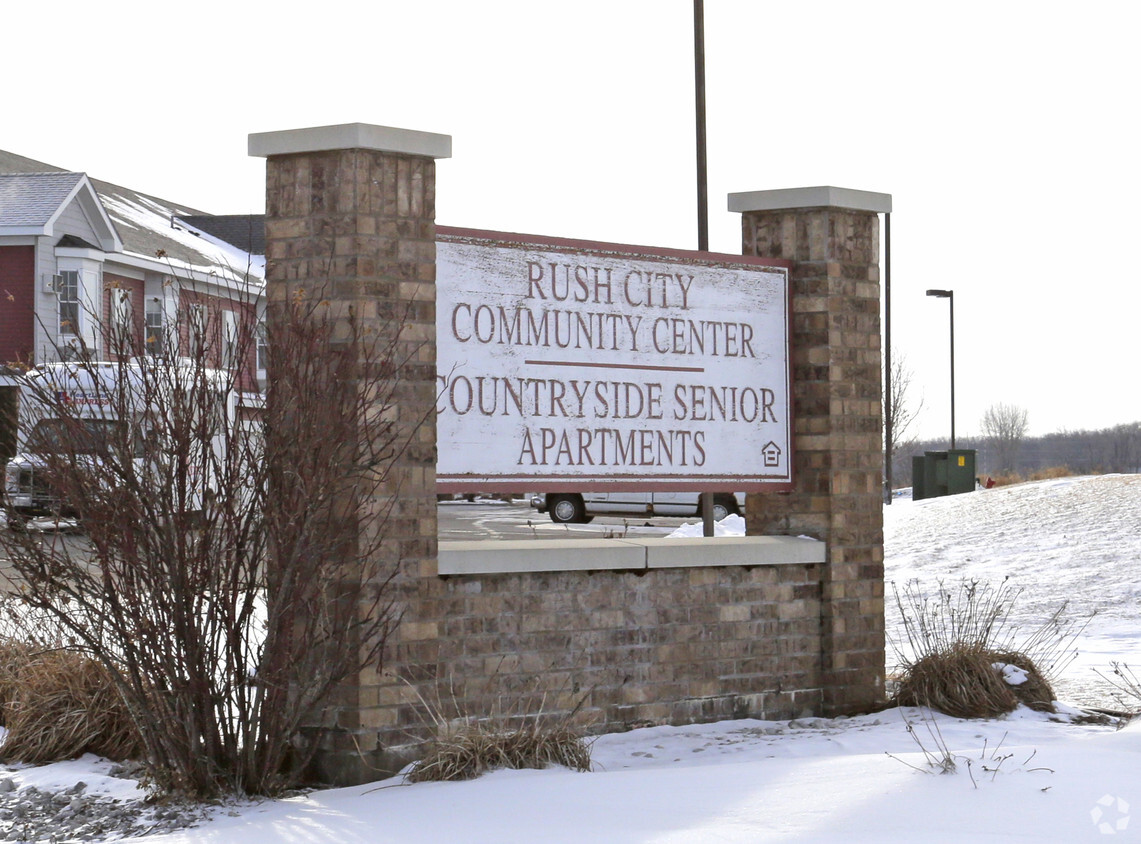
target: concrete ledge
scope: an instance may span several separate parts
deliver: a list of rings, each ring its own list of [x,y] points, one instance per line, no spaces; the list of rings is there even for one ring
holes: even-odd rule
[[[692,567],[800,564],[825,562],[826,544],[812,539],[780,536],[753,537],[670,538],[575,540],[494,540],[439,543],[438,575],[453,575],[570,571],[637,570]]]
[[[728,194],[728,211],[735,212],[786,210],[820,207],[832,207],[881,213],[890,213],[892,209],[892,196],[888,194],[828,186],[811,187],[734,193]]]
[[[451,136],[361,123],[348,124],[249,134],[248,139],[248,155],[258,157],[349,149],[361,149],[412,155],[438,159],[451,157]]]
[[[440,542],[438,553],[438,571],[439,575],[604,570],[644,570],[647,566],[645,549],[621,540],[600,539],[596,540],[503,540]]]
[[[692,538],[659,538],[634,540],[646,548],[648,568],[668,568],[710,566],[746,566],[825,562],[826,543],[806,538],[782,536],[762,536],[748,537],[730,536],[726,537]]]

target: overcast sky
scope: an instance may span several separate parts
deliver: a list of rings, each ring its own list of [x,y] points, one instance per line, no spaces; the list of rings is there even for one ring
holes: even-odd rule
[[[914,373],[913,402],[924,401],[917,434],[945,438],[950,428],[948,302],[923,296],[928,287],[955,291],[957,434],[978,433],[983,410],[1000,400],[1027,408],[1033,434],[1141,421],[1136,372],[1141,321],[1140,206],[1138,5],[1124,2],[781,2],[706,0],[710,238],[713,251],[740,252],[739,216],[725,211],[729,192],[828,184],[892,194],[893,347]],[[696,248],[691,0],[581,0],[575,3],[444,0],[428,3],[333,0],[295,5],[208,0],[184,5],[110,1],[45,8],[23,3],[5,8],[0,66],[5,102],[0,148],[218,214],[264,210],[264,160],[246,156],[248,133],[361,121],[452,135],[454,157],[438,164],[437,219],[441,224],[680,248]]]

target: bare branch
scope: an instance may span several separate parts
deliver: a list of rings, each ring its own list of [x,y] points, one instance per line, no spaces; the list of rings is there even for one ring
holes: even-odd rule
[[[14,567],[25,606],[48,615],[69,640],[108,667],[139,731],[156,783],[203,796],[229,790],[268,794],[298,780],[332,711],[340,682],[366,667],[380,671],[385,642],[399,617],[393,585],[399,559],[387,541],[386,525],[399,497],[392,470],[424,420],[401,418],[397,402],[408,355],[399,343],[405,322],[399,316],[382,330],[366,330],[351,313],[333,316],[318,296],[270,305],[268,316],[269,375],[263,411],[239,405],[236,398],[253,379],[253,306],[241,310],[239,337],[223,337],[212,315],[182,319],[183,333],[167,347],[142,356],[129,331],[104,331],[108,361],[76,360],[35,370],[24,381],[21,426],[28,434],[28,463],[38,485],[51,491],[56,517],[77,516],[81,534],[0,531],[0,546]]]

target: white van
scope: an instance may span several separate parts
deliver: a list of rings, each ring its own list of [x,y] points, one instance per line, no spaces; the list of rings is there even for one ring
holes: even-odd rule
[[[547,513],[552,521],[559,523],[587,523],[596,515],[667,516],[702,517],[702,494],[695,492],[644,492],[614,491],[610,492],[561,493],[534,494],[530,499],[530,505],[541,513]],[[719,521],[728,515],[744,513],[745,493],[719,493],[714,495],[713,505],[714,519]]]
[[[176,399],[155,396],[154,391],[191,390],[195,376],[192,365],[181,361],[162,363],[135,359],[128,363],[100,362],[44,364],[24,375],[17,433],[17,453],[6,466],[2,501],[11,525],[39,516],[76,516],[75,509],[45,482],[44,469],[50,456],[66,452],[73,459],[98,464],[112,443],[132,442],[136,469],[142,472],[144,450],[152,455],[164,452],[162,437],[167,423],[157,415],[178,406]],[[209,420],[203,419],[203,430],[209,430],[209,440],[201,445],[218,456],[225,452],[225,430],[234,424],[236,401],[225,372],[205,370],[210,399]],[[205,475],[214,462],[192,454],[188,480],[193,485],[185,498],[191,508],[199,507],[213,480]],[[54,415],[61,401],[70,408],[63,419]],[[54,395],[54,402],[40,404],[36,395]],[[155,447],[144,449],[144,442],[156,438]],[[130,386],[124,391],[117,387],[121,378]],[[189,412],[202,413],[197,406]]]

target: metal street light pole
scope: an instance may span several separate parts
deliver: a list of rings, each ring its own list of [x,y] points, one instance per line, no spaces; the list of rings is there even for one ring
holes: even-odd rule
[[[938,298],[945,298],[949,300],[950,314],[950,373],[951,385],[950,389],[951,409],[951,450],[955,450],[955,364],[954,341],[954,313],[953,290],[930,289],[926,291],[926,295]]]
[[[707,157],[706,122],[705,85],[704,21],[703,0],[694,0],[694,33],[695,97],[697,178],[698,251],[709,251],[708,216]]]
[[[694,0],[694,55],[695,77],[695,116],[696,130],[698,251],[709,251],[708,218],[707,158],[705,90],[704,17],[703,0]],[[703,534],[706,538],[715,535],[713,508],[714,490],[707,490],[701,495]]]
[[[892,400],[891,341],[891,211],[884,213],[885,225],[885,276],[884,313],[885,317],[884,332],[884,423],[885,429],[884,446],[885,450],[884,501],[889,506],[892,502],[893,470],[894,451],[893,447],[894,409]]]

